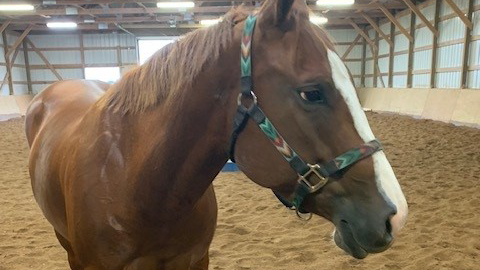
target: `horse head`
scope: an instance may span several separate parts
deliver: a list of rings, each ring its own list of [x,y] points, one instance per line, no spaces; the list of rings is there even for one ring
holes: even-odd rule
[[[376,142],[373,134],[360,104],[348,70],[334,50],[323,30],[309,22],[308,8],[304,0],[271,0],[266,2],[255,18],[238,25],[236,34],[243,33],[242,43],[242,69],[249,68],[247,82],[242,82],[242,91],[238,104],[247,112],[250,108],[249,118],[262,118],[254,121],[246,121],[234,145],[234,157],[241,170],[251,179],[260,185],[271,189],[288,204],[301,196],[301,203],[293,204],[298,212],[315,214],[330,220],[336,227],[334,239],[338,246],[356,258],[365,258],[368,254],[384,251],[389,247],[406,220],[408,210],[406,200],[391,166],[381,148]],[[253,104],[261,108],[262,116],[255,116]],[[304,193],[299,195],[299,185],[307,183]],[[301,162],[301,166],[292,161],[295,154]],[[309,171],[299,172],[303,166]]]

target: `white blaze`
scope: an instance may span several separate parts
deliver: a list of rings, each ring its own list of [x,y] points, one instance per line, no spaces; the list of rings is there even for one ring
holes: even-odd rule
[[[376,184],[379,191],[387,202],[393,203],[397,209],[397,214],[391,219],[391,223],[394,235],[402,228],[406,221],[408,210],[407,202],[391,166],[382,150],[372,155],[375,174]],[[356,130],[365,143],[375,139],[365,114],[360,104],[354,87],[352,83],[347,69],[342,61],[335,52],[328,50],[328,57],[332,70],[332,77],[336,87],[340,92],[348,107],[352,116]]]

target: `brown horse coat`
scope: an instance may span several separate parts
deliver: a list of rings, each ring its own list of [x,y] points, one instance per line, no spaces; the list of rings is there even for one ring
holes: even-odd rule
[[[228,158],[229,143],[240,84],[240,43],[246,14],[240,10],[229,13],[219,25],[193,32],[160,51],[145,64],[126,74],[119,82],[112,86],[97,82],[78,80],[59,82],[49,87],[35,97],[28,110],[26,120],[26,134],[31,149],[29,163],[34,195],[45,216],[52,225],[60,242],[67,251],[71,269],[143,269],[208,269],[208,249],[215,229],[217,210],[212,181]],[[321,38],[322,32],[308,22],[307,8],[303,0],[272,0],[267,2],[258,15],[258,24],[253,37],[253,79],[259,104],[292,147],[308,162],[315,163],[327,160],[365,142],[359,134],[370,130],[357,99],[346,69],[327,41]],[[337,227],[336,244],[358,258],[387,249],[393,240],[393,235],[406,221],[406,201],[385,156],[381,153],[375,166],[372,158],[362,160],[328,183],[321,191],[306,198],[305,209],[333,221]],[[250,122],[238,139],[236,155],[239,166],[254,181],[289,197],[298,177],[258,128]],[[316,92],[325,96],[326,103],[322,105],[303,102],[297,89]]]

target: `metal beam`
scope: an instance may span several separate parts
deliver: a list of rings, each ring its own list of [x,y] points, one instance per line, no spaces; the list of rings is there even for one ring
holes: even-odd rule
[[[403,0],[403,2],[405,2],[412,12],[414,12],[423,22],[431,31],[435,36],[438,36],[438,31],[429,21],[421,12],[416,6],[416,5],[411,2],[411,0]]]
[[[57,78],[59,80],[63,80],[63,78],[61,76],[51,64],[48,60],[43,54],[42,52],[38,50],[31,40],[27,38],[25,38],[26,41],[30,46],[38,55],[47,66],[54,74]]]
[[[473,28],[473,24],[471,20],[466,16],[465,15],[463,11],[452,1],[454,0],[446,0],[446,1],[450,6],[452,9],[464,23],[471,31]]]
[[[390,21],[391,23],[395,24],[395,25],[411,42],[413,39],[413,38],[408,32],[398,21],[383,4],[378,3],[376,4],[379,9],[383,11],[386,16]]]
[[[464,41],[464,47],[462,64],[461,81],[461,88],[467,88],[468,84],[467,80],[469,60],[470,46],[471,41],[472,37],[472,29],[467,27],[466,26]],[[469,22],[470,21],[471,21],[473,17],[473,8],[474,10],[473,4],[474,0],[468,0],[469,2],[467,14]]]
[[[384,32],[383,32],[375,21],[365,13],[362,11],[360,11],[359,14],[363,16],[370,24],[382,37],[391,47],[393,47],[393,43]]]

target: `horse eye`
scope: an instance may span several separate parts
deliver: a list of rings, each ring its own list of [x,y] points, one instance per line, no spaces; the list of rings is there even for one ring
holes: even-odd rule
[[[299,93],[301,98],[306,101],[314,103],[325,104],[326,102],[325,96],[324,96],[323,92],[319,90],[314,90],[316,91],[300,91]]]

